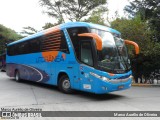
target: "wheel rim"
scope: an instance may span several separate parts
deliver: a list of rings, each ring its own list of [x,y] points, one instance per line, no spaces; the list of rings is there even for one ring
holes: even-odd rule
[[[70,81],[67,79],[63,81],[62,87],[65,89],[69,89],[70,87]]]

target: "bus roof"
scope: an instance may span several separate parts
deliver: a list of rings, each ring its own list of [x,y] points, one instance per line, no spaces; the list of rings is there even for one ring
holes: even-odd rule
[[[116,30],[102,25],[90,23],[84,22],[69,22],[67,23],[61,24],[61,26],[59,26],[63,29],[64,28],[79,27],[83,26],[87,27],[99,29],[106,31],[112,32],[113,33],[120,34],[120,32]]]
[[[84,22],[67,22],[69,23],[64,23],[54,27],[44,30],[34,34],[21,39],[8,44],[8,46],[18,43],[31,39],[44,35],[44,33],[56,27],[59,27],[60,30],[67,28],[78,27],[83,27],[81,26],[86,27],[92,28],[99,29],[113,33],[121,35],[120,34],[120,32],[114,29],[104,26],[96,24]]]

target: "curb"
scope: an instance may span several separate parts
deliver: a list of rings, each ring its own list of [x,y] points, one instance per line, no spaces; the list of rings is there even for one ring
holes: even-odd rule
[[[145,84],[133,83],[132,86],[147,87],[151,87],[150,86],[156,87],[160,87],[160,84]]]

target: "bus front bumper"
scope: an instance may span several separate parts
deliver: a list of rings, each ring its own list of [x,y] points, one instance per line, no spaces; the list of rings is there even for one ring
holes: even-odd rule
[[[112,80],[112,82],[98,81],[96,84],[96,88],[95,86],[96,90],[95,88],[94,93],[99,94],[104,94],[110,92],[123,90],[128,89],[131,87],[132,79],[133,78],[130,78],[126,81],[120,80],[119,82],[115,80],[116,81]]]

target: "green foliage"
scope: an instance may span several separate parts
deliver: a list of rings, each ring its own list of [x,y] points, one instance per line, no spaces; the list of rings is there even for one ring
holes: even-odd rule
[[[56,26],[56,24],[48,23],[44,23],[46,24],[42,27],[44,30],[52,27]]]
[[[126,11],[132,15],[132,16],[136,16],[138,12],[138,14],[140,14],[142,20],[146,20],[152,18],[150,17],[154,17],[158,16],[159,12],[160,13],[159,9],[160,11],[159,4],[159,0],[133,0],[132,3],[131,1],[129,6],[128,4],[125,8],[125,12]]]
[[[125,7],[125,9],[129,14],[132,17],[140,16],[141,23],[144,23],[146,27],[145,31],[142,30],[144,32],[143,35],[147,37],[144,37],[149,39],[144,39],[144,42],[138,43],[140,44],[141,52],[144,56],[143,57],[144,61],[143,65],[146,72],[147,74],[147,71],[152,71],[156,69],[160,69],[160,48],[160,26],[159,28],[160,22],[160,4],[159,0],[135,0],[131,2],[130,1],[130,5]],[[135,29],[137,32],[137,29],[141,30],[143,27],[143,26],[138,27],[140,28]],[[142,34],[143,33],[139,33],[138,36]],[[147,31],[149,31],[149,35],[148,33]]]
[[[94,10],[89,18],[84,20],[86,22],[97,23],[95,24],[105,25],[105,21],[103,15],[105,11],[106,13],[107,9],[105,8],[101,8]]]
[[[142,20],[147,22],[150,28],[150,29],[154,31],[154,35],[153,33],[152,37],[153,35],[156,41],[160,41],[160,26],[159,28],[160,22],[160,1],[158,0],[135,0],[129,3],[131,4],[125,7],[125,11],[127,11],[130,15],[132,17],[136,17],[134,16],[140,15],[141,19]]]
[[[65,20],[66,18],[70,20],[71,21],[81,21],[83,17],[88,16],[90,12],[96,8],[101,6],[102,5],[106,4],[106,0],[59,0],[55,1],[51,0],[41,0],[39,1],[41,6],[46,8],[47,10],[44,12],[46,13],[50,16],[55,18],[59,20],[58,21],[62,23],[66,21]]]
[[[4,26],[0,24],[0,53],[1,55],[4,51],[5,53],[6,44],[8,43],[19,39],[23,37],[19,35],[13,30],[11,30],[11,29]]]
[[[24,30],[20,33],[22,34],[25,35],[31,35],[38,32],[39,31],[34,28],[30,26],[26,27],[23,27]]]
[[[144,58],[148,60],[147,61],[146,60],[144,64],[146,65],[144,65],[146,69],[151,70],[152,71],[156,69],[160,69],[160,51],[159,53],[160,49],[160,43],[155,42],[155,43],[152,44],[152,48],[150,49],[148,53],[147,52],[145,57],[147,58]]]
[[[37,30],[34,28],[30,26],[26,27],[23,27],[24,30],[20,33],[24,35],[22,36],[26,36],[34,34],[42,30]],[[42,28],[44,30],[50,28],[57,25],[58,23],[53,24],[51,23],[45,23],[44,27],[43,25]]]
[[[4,38],[5,39],[9,39],[16,40],[20,38],[21,36],[16,33],[15,31],[0,24],[0,36]]]
[[[152,33],[148,28],[147,24],[146,23],[141,21],[140,17],[136,17],[136,18],[129,20],[124,18],[120,19],[118,19],[112,22],[111,25],[114,28],[118,30],[122,33],[122,38],[127,39],[129,39],[136,42],[137,43],[138,43],[141,49],[141,53],[142,53],[146,52],[149,48],[148,43],[149,45],[151,43],[150,38]],[[144,44],[144,42],[147,43],[147,44]]]
[[[140,57],[142,57],[143,61],[143,63],[145,71],[150,71],[156,68],[160,68],[160,49],[160,43],[154,42],[151,40],[153,32],[153,31],[150,30],[147,23],[142,21],[140,17],[141,16],[138,16],[134,18],[129,20],[130,19],[120,18],[122,19],[117,19],[111,23],[111,26],[116,29],[120,31],[123,39],[126,39],[134,41],[139,44],[140,50]],[[132,52],[133,48],[129,47],[129,52],[131,57],[133,57],[133,56]]]
[[[56,18],[56,20],[54,24],[50,23],[46,23],[42,28],[43,30],[60,24],[65,22],[66,18],[67,19],[71,21],[84,21],[96,23],[104,25],[104,18],[102,17],[104,12],[105,12],[108,10],[102,5],[106,4],[107,0],[91,0],[93,1],[87,0],[55,0],[57,1],[51,0],[39,0],[40,5],[46,9],[45,13],[46,13],[50,16]],[[36,30],[35,28],[28,26],[29,27],[24,27],[24,30],[20,33],[26,36],[29,35],[33,34],[41,30]],[[88,17],[90,18],[88,19],[82,20],[83,17]],[[90,17],[87,15],[90,15],[91,12],[91,16]]]

